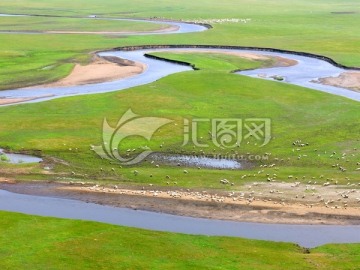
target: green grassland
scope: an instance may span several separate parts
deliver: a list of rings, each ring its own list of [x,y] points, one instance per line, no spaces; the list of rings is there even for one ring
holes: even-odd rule
[[[169,0],[165,0],[155,3],[143,0],[130,2],[126,1],[87,1],[83,0],[75,1],[26,1],[22,0],[14,2],[6,0],[0,2],[0,12],[4,13],[37,14],[48,14],[68,16],[84,16],[95,14],[106,17],[110,16],[125,17],[161,17],[177,19],[198,20],[234,18],[251,18],[249,23],[213,23],[214,29],[200,33],[174,35],[130,36],[126,37],[73,35],[63,35],[59,36],[51,35],[41,36],[13,35],[1,35],[0,52],[12,52],[11,61],[14,65],[8,65],[9,60],[0,57],[0,89],[5,89],[51,81],[68,74],[70,69],[67,63],[73,59],[95,50],[130,45],[155,44],[210,44],[256,46],[304,51],[326,55],[345,65],[360,66],[360,57],[358,51],[360,44],[360,33],[355,26],[360,24],[360,9],[357,1],[353,0],[342,1],[332,0],[309,1],[297,0],[291,2],[260,0],[255,1],[245,0],[239,2],[227,0],[219,2],[213,1],[184,1],[177,3]],[[81,26],[79,21],[72,27],[69,23],[69,19],[37,18],[38,23],[25,26],[21,24],[16,24],[8,26],[26,30],[53,28],[55,24],[46,24],[49,20],[56,21],[56,29],[99,29],[99,21],[88,26]],[[33,73],[39,73],[39,67],[56,66],[57,68],[43,72],[41,76]],[[29,62],[39,63],[36,67],[23,65],[25,56]],[[110,25],[113,30],[117,22],[101,22],[101,24]],[[123,28],[125,22],[118,22],[119,27],[118,31],[129,28]],[[10,18],[0,17],[0,22],[6,23]],[[333,13],[331,12],[355,12],[349,14]],[[136,28],[135,23],[125,27]]]
[[[187,18],[185,19],[202,18],[206,19],[213,18],[235,18],[239,16],[248,15],[245,17],[251,17],[255,16],[262,17],[269,15],[275,16],[287,12],[295,15],[310,14],[318,15],[333,12],[356,12],[360,11],[356,0],[339,1],[335,0],[323,1],[308,1],[294,0],[290,4],[282,1],[272,0],[268,1],[260,0],[244,0],[237,2],[229,0],[225,0],[221,2],[201,0],[197,1],[191,1],[175,2],[168,0],[162,0],[155,3],[147,1],[141,0],[131,2],[107,0],[100,3],[96,0],[81,0],[77,1],[65,0],[54,0],[50,3],[44,0],[19,0],[15,2],[10,0],[3,0],[0,5],[2,13],[25,14],[62,15],[89,15],[93,14],[102,15],[110,15],[117,16],[122,15],[144,17],[151,17],[155,16],[159,17],[167,15],[170,18],[178,19]],[[266,7],[263,3],[267,3]]]
[[[0,128],[1,146],[16,150],[28,149],[41,150],[44,156],[56,157],[66,161],[68,165],[58,164],[55,168],[55,174],[41,176],[41,166],[17,165],[2,165],[4,174],[15,175],[19,179],[27,179],[42,178],[54,180],[65,180],[116,182],[139,184],[148,184],[167,185],[167,175],[180,186],[189,187],[222,188],[218,180],[226,178],[236,183],[237,188],[248,181],[262,181],[268,178],[267,174],[277,174],[278,180],[295,181],[287,176],[292,175],[306,182],[314,176],[321,183],[330,179],[344,184],[359,181],[356,162],[359,160],[360,106],[358,102],[313,90],[272,81],[261,80],[230,73],[233,69],[257,67],[260,62],[218,54],[182,54],[156,53],[175,59],[187,61],[194,59],[191,63],[198,67],[207,67],[202,70],[185,72],[169,76],[151,84],[113,93],[64,98],[36,104],[26,104],[0,109],[2,120]],[[148,162],[123,168],[106,160],[102,160],[90,149],[90,145],[102,145],[102,122],[105,117],[113,127],[118,120],[130,107],[136,113],[142,116],[164,117],[175,121],[159,130],[149,143],[138,136],[121,142],[121,152],[124,156],[126,149],[136,149],[135,153],[142,152],[141,147],[148,146],[155,151],[170,153],[178,153],[182,151],[200,154],[202,150],[207,154],[243,154],[264,155],[271,152],[269,159],[262,162],[253,162],[253,167],[243,171],[209,170],[191,169],[189,174],[184,174],[182,168],[162,166],[158,168]],[[211,144],[209,148],[199,148],[191,144],[181,147],[183,140],[183,118],[270,118],[272,122],[272,141],[264,147],[259,147],[260,143],[254,139],[245,140],[238,149],[221,149],[213,146],[207,133],[210,128],[209,124],[200,126],[199,135],[203,137],[202,142]],[[292,143],[297,140],[310,144],[300,149]],[[266,168],[259,174],[261,164],[276,164],[275,168]],[[26,166],[29,170],[22,174],[17,171],[17,166]],[[339,164],[347,169],[346,173],[341,171],[333,164]],[[138,176],[133,173],[134,169],[139,171]],[[240,178],[246,174],[246,178]]]
[[[146,23],[146,22],[114,20],[108,20],[80,18],[45,17],[0,17],[0,31],[68,31],[75,32],[80,31],[103,32],[136,32],[160,30],[166,27],[166,25]]]
[[[360,145],[360,103],[344,98],[288,84],[251,78],[230,73],[233,69],[246,69],[272,64],[216,54],[176,54],[165,53],[157,55],[194,64],[200,70],[174,74],[151,84],[111,93],[63,98],[40,103],[0,107],[0,147],[15,151],[27,150],[44,156],[45,164],[9,164],[0,160],[0,176],[24,180],[50,180],[149,185],[240,190],[244,183],[267,180],[269,176],[281,181],[308,181],[314,177],[319,184],[332,180],[341,184],[358,183],[360,179],[358,168]],[[171,35],[123,36],[74,34],[50,35],[0,34],[0,90],[51,82],[68,75],[75,63],[87,64],[94,51],[130,45],[157,44],[204,44],[256,46],[302,51],[326,55],[345,65],[360,66],[360,32],[356,26],[360,24],[360,7],[357,0],[298,0],[288,1],[268,0],[216,1],[212,0],[182,1],[66,0],[1,0],[0,13],[82,16],[96,14],[100,16],[138,18],[161,17],[205,22],[210,19],[249,18],[247,23],[217,23],[212,21],[213,29],[199,33]],[[193,236],[142,230],[89,222],[30,216],[12,213],[0,212],[0,269],[88,269],[335,269],[358,269],[360,245],[328,245],[310,250],[309,254],[297,246],[292,244],[219,237]],[[124,142],[123,149],[134,149],[137,154],[145,144],[156,151],[171,153],[182,151],[188,153],[227,154],[262,155],[270,153],[268,160],[252,163],[252,167],[239,171],[189,168],[186,175],[181,168],[162,165],[158,168],[148,162],[129,167],[121,166],[99,158],[89,147],[102,144],[102,124],[105,116],[113,127],[129,108],[141,116],[164,117],[175,121],[157,131],[151,143],[136,137]],[[250,118],[271,118],[273,140],[261,149],[256,140],[246,140],[238,149],[198,148],[190,144],[181,148],[183,133],[183,118]],[[160,26],[140,23],[90,20],[85,23],[76,18],[14,18],[0,17],[0,29],[30,31],[64,30],[69,31],[140,31],[156,29]],[[207,135],[210,126],[201,126],[202,142],[211,143]],[[293,144],[296,139],[309,144],[298,151]],[[232,187],[221,185],[218,180],[225,178],[236,184]],[[276,164],[271,168],[258,168],[264,164]],[[342,173],[337,165],[344,166],[348,170]],[[51,166],[51,171],[44,171],[43,166]]]
[[[0,212],[0,228],[2,232],[0,236],[0,269],[62,269],[66,268],[77,269],[250,269],[325,269],[329,270],[346,269],[357,269],[356,265],[360,263],[358,254],[360,249],[359,244],[345,245],[328,245],[314,249],[308,253],[303,249],[293,244],[269,242],[236,238],[221,237],[194,236],[179,234],[158,232],[115,226],[92,222],[49,218],[4,212]]]

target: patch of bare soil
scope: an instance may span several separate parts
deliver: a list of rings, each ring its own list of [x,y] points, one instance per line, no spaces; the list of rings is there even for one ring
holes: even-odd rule
[[[350,72],[345,72],[341,74],[337,77],[333,77],[321,78],[316,81],[316,82],[327,85],[345,88],[355,91],[360,92],[360,71],[348,71]]]
[[[32,99],[20,98],[0,98],[0,105],[6,105],[16,103],[27,101],[31,100]]]
[[[247,59],[252,60],[273,60],[274,64],[270,67],[288,67],[293,66],[297,64],[297,61],[290,59],[278,56],[259,55],[257,54],[250,53],[232,52],[227,52],[229,53],[224,53],[226,54],[233,55]]]
[[[98,83],[117,80],[120,79],[133,76],[142,73],[146,67],[145,65],[131,61],[121,59],[113,57],[104,57],[94,56],[92,62],[89,64],[84,66],[79,64],[76,64],[70,75],[56,82],[40,86],[45,87],[60,87],[81,85],[88,84]]]
[[[0,96],[0,105],[6,105],[19,103],[28,101],[35,100],[39,98],[43,98],[48,97],[50,96],[38,96],[40,97],[28,98],[1,98]]]

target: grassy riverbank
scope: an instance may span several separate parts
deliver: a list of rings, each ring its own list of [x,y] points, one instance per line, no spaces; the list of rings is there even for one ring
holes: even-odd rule
[[[301,248],[293,244],[240,239],[238,238],[195,236],[151,231],[115,226],[92,222],[70,220],[40,217],[4,212],[0,211],[0,228],[2,232],[0,236],[0,268],[5,269],[62,269],[66,268],[77,269],[220,269],[330,269],[356,269],[356,265],[360,264],[358,253],[360,249],[359,245],[328,245],[311,250],[308,254]]]

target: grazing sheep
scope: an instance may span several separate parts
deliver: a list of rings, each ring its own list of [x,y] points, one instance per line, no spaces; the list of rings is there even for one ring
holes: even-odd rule
[[[220,183],[224,184],[225,185],[226,185],[230,183],[227,179],[224,179],[220,180]]]

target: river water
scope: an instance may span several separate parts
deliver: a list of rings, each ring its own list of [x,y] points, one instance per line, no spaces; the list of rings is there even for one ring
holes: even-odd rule
[[[296,243],[303,247],[310,248],[329,243],[355,243],[360,242],[360,226],[307,225],[266,224],[228,221],[178,216],[159,213],[106,206],[74,200],[17,194],[2,190],[0,190],[0,210],[36,215],[63,218],[94,221],[117,225],[160,231],[191,234],[196,235],[221,236],[229,236],[281,242],[291,242]]]

